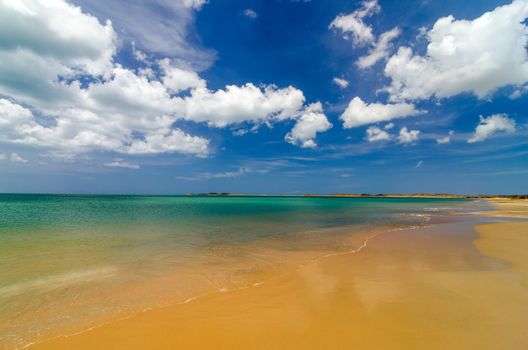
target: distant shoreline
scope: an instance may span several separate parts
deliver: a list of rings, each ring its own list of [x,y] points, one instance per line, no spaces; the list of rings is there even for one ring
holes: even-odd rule
[[[203,197],[291,197],[295,198],[300,197],[329,198],[437,198],[454,199],[454,198],[465,199],[528,199],[528,195],[471,195],[443,194],[421,194],[423,193],[415,194],[370,194],[366,193],[360,194],[310,194],[288,195],[257,194],[246,194],[224,193],[190,193],[186,196]]]
[[[464,195],[443,193],[433,194],[422,193],[406,194],[395,194],[345,193],[321,194],[259,194],[237,193],[223,193],[212,192],[208,193],[197,193],[175,194],[125,194],[121,193],[109,194],[68,193],[0,193],[0,196],[5,195],[36,196],[40,195],[45,196],[84,196],[88,197],[93,196],[108,197],[112,196],[163,197],[273,197],[296,198],[301,198],[305,197],[310,198],[432,198],[455,199],[528,199],[528,194],[502,195],[497,195],[493,194],[487,195]]]

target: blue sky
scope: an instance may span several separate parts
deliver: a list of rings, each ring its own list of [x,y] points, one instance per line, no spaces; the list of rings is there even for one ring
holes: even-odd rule
[[[85,0],[52,2],[27,0],[0,3],[0,192],[121,193],[174,194],[192,192],[269,193],[385,193],[389,192],[518,193],[528,193],[528,67],[527,36],[528,0],[504,1],[303,1],[281,0],[251,1],[189,0],[121,1]]]

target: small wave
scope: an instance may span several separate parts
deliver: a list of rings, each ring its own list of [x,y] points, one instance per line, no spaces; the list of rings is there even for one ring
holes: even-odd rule
[[[26,282],[14,284],[3,287],[0,288],[0,298],[7,298],[32,291],[43,292],[47,292],[74,284],[79,283],[89,282],[110,277],[116,273],[117,268],[110,266],[88,270],[72,272],[60,275],[41,278]]]
[[[393,228],[383,231],[378,232],[375,234],[365,239],[361,245],[351,250],[344,251],[331,253],[323,255],[314,259],[316,261],[326,258],[336,256],[355,254],[360,252],[368,246],[369,241],[381,235],[386,234],[392,232],[408,230],[412,230],[421,228],[426,227],[425,222],[426,223],[431,219],[429,216],[422,214],[409,214],[413,216],[423,217],[424,221],[424,224],[420,225],[414,225],[401,227],[397,227]],[[306,266],[306,264],[301,264],[300,267]]]

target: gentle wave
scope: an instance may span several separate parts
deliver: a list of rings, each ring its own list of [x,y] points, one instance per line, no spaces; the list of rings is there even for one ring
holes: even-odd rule
[[[72,272],[55,276],[41,278],[31,281],[9,285],[4,287],[0,287],[0,298],[7,298],[29,292],[47,292],[75,284],[96,281],[94,280],[104,279],[115,275],[118,269],[112,266],[108,266],[106,267],[96,268],[88,270]]]

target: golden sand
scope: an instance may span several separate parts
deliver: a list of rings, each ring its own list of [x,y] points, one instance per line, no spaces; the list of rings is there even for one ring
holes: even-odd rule
[[[471,226],[462,229],[465,233],[456,232],[456,224],[439,226],[444,232],[431,228],[393,232],[373,237],[362,250],[317,259],[302,265],[285,265],[264,278],[264,283],[223,293],[212,293],[182,305],[174,305],[151,310],[68,337],[60,337],[35,345],[35,349],[212,349],[478,349],[528,349],[528,223],[519,221],[480,225],[476,229],[479,235],[471,233]],[[519,217],[528,213],[527,201],[503,202],[497,203],[499,209]]]
[[[505,217],[524,218],[528,218],[528,200],[514,199],[497,198],[488,200],[496,207],[497,211],[486,212],[485,215],[492,216]]]

